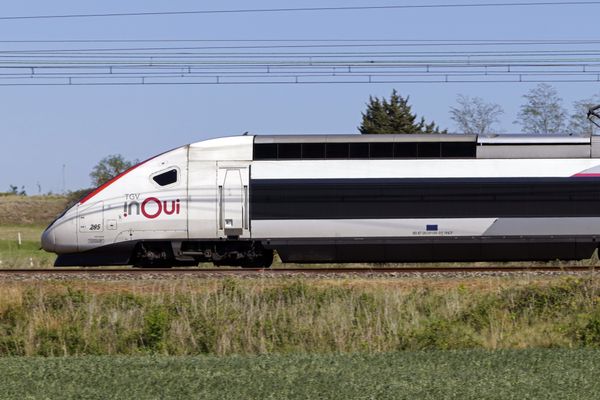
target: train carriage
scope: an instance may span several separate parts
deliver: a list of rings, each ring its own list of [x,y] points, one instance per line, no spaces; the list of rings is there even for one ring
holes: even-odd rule
[[[42,239],[43,248],[58,253],[57,266],[133,265],[144,266],[193,265],[202,262],[250,267],[268,267],[275,251],[283,261],[311,263],[370,262],[585,259],[597,248],[600,235],[600,139],[595,137],[505,135],[398,135],[320,135],[244,136],[208,140],[184,146],[141,163],[89,194],[45,229]]]

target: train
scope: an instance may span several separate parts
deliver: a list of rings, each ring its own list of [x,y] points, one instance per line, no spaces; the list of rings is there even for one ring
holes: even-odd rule
[[[42,234],[42,248],[58,255],[54,266],[105,266],[132,265],[140,267],[192,266],[209,261],[218,266],[268,268],[276,253],[283,263],[355,263],[579,260],[591,257],[600,239],[600,136],[526,135],[409,134],[355,135],[246,135],[209,139],[177,148],[140,163],[92,191],[52,222]]]

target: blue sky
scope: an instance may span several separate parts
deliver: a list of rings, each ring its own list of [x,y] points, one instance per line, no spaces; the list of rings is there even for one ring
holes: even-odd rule
[[[112,86],[0,87],[0,191],[8,190],[10,184],[25,186],[29,194],[37,194],[38,181],[43,192],[62,190],[62,164],[66,165],[66,187],[72,190],[90,186],[89,171],[103,156],[119,153],[130,159],[144,159],[167,149],[208,138],[248,132],[270,134],[306,133],[355,133],[369,95],[386,96],[395,88],[403,95],[409,95],[415,112],[437,122],[444,128],[455,128],[448,111],[458,94],[476,96],[501,104],[506,112],[501,124],[503,131],[519,131],[513,123],[524,94],[535,85],[523,83],[471,83],[467,84],[371,84],[295,85]],[[73,39],[448,39],[596,39],[600,5],[581,6],[393,10],[170,16],[0,21],[0,40]],[[285,3],[274,1],[231,1],[209,2],[179,1],[55,1],[5,2],[0,6],[0,16],[25,15],[251,8],[405,4],[423,4],[416,1],[290,1]],[[568,107],[574,101],[600,93],[598,83],[554,83]],[[11,49],[11,45],[0,43],[0,49]]]

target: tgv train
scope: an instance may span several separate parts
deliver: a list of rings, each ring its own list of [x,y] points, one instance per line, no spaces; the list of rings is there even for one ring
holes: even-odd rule
[[[42,248],[58,254],[55,266],[137,265],[142,266],[196,265],[201,262],[244,267],[269,267],[276,251],[282,261],[303,263],[545,260],[589,258],[597,247],[600,236],[600,137],[500,135],[492,136],[431,134],[423,135],[347,135],[243,136],[213,139],[183,146],[138,164],[90,193],[56,220],[42,234]]]

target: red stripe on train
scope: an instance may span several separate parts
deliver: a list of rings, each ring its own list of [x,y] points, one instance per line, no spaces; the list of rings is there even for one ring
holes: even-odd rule
[[[148,161],[148,160],[131,167],[120,174],[106,182],[91,192],[81,200],[80,200],[79,204],[83,204],[115,182],[123,177],[141,165]]]

